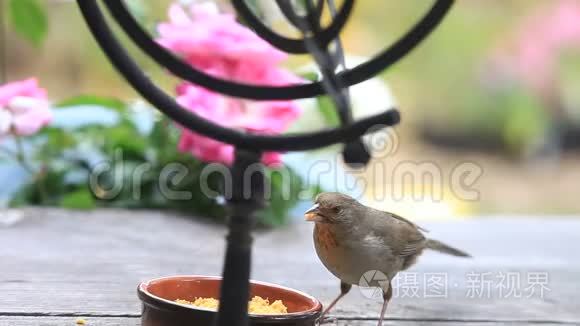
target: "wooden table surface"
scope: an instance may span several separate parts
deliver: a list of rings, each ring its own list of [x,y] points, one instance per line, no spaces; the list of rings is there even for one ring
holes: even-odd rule
[[[0,213],[0,326],[74,325],[77,318],[83,318],[88,325],[139,325],[140,303],[136,295],[136,286],[141,281],[161,276],[183,274],[202,274],[219,275],[221,271],[225,229],[221,226],[164,213],[109,210],[89,212],[72,212],[53,209],[26,209]],[[497,216],[457,221],[442,221],[419,223],[431,231],[428,235],[469,251],[475,258],[467,260],[450,257],[431,252],[424,254],[419,263],[397,279],[395,296],[388,310],[389,320],[386,325],[573,325],[580,325],[580,219],[551,217],[535,218]],[[320,263],[313,250],[310,223],[295,223],[287,227],[256,234],[253,278],[299,289],[314,295],[327,304],[338,292],[338,282]],[[381,302],[368,297],[370,293],[354,288],[332,314],[337,325],[375,325]]]

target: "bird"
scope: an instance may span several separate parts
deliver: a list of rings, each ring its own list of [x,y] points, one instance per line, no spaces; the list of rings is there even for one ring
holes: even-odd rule
[[[314,245],[317,255],[325,267],[340,280],[340,293],[323,312],[318,320],[323,321],[324,316],[349,292],[353,285],[359,285],[364,274],[370,271],[378,271],[385,275],[386,279],[371,280],[368,286],[381,287],[383,300],[378,326],[382,324],[388,304],[392,297],[392,289],[391,282],[398,272],[405,270],[412,266],[425,249],[431,249],[442,253],[460,257],[472,257],[465,252],[447,245],[437,240],[427,238],[423,233],[427,231],[409,220],[395,214],[374,209],[361,204],[355,199],[347,195],[335,192],[325,192],[319,194],[315,200],[314,206],[305,212],[305,220],[315,223],[313,234]]]

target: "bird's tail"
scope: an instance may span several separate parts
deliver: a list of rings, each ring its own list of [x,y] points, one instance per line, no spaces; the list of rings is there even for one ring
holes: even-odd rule
[[[429,239],[427,241],[426,247],[433,250],[443,253],[455,256],[462,257],[470,257],[472,256],[465,252],[447,245],[437,240]]]

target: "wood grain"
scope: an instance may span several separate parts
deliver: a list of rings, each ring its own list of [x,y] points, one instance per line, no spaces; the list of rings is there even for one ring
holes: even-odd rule
[[[0,325],[27,325],[28,320],[37,319],[47,325],[55,325],[59,318],[80,315],[97,318],[101,326],[138,318],[141,307],[134,290],[140,281],[160,276],[182,274],[220,274],[225,231],[222,226],[165,213],[115,210],[100,210],[92,212],[73,212],[54,209],[25,209],[21,221],[0,224]],[[580,324],[580,286],[577,279],[580,274],[580,220],[560,218],[483,217],[479,219],[461,221],[420,223],[431,231],[428,236],[445,241],[472,254],[475,258],[467,260],[427,252],[404,279],[389,308],[389,317],[418,324],[421,320],[442,323],[475,322]],[[282,229],[256,232],[253,278],[285,285],[305,291],[328,303],[338,292],[338,281],[319,263],[312,246],[311,224],[298,222]],[[549,275],[548,291],[542,296],[504,298],[498,294],[499,274],[518,273],[523,283],[530,273],[540,272]],[[352,320],[377,318],[381,303],[366,297],[355,287],[334,312],[333,316]],[[447,296],[443,298],[425,298],[423,281],[434,273],[446,275]],[[494,282],[491,291],[470,297],[470,277],[484,273]],[[416,279],[418,283],[418,296],[414,294],[415,283],[404,283]]]
[[[11,317],[0,316],[0,326],[78,326],[75,321],[80,317],[25,317],[21,316]],[[390,320],[383,323],[384,326],[393,326],[397,325],[406,326],[480,326],[517,326],[530,325],[527,323],[518,323],[502,321],[469,322],[463,321],[431,321],[409,320],[398,320],[394,321]],[[132,318],[90,317],[82,317],[86,326],[140,326],[140,318]],[[324,326],[376,326],[377,320],[333,320],[321,325]],[[567,324],[547,322],[540,322],[533,325],[546,326],[552,326],[573,325]]]

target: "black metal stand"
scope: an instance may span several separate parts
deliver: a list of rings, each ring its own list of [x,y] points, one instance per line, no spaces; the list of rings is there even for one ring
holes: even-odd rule
[[[229,219],[229,233],[227,237],[227,245],[223,271],[223,277],[220,297],[221,301],[217,325],[222,326],[228,326],[247,325],[248,319],[247,309],[250,292],[249,283],[251,264],[252,237],[251,232],[255,222],[254,212],[264,206],[264,185],[265,179],[261,162],[261,153],[241,149],[237,149],[235,162],[231,171],[232,179],[232,197],[227,201],[231,212]]]
[[[232,171],[232,198],[228,198],[228,205],[231,210],[218,318],[218,326],[244,326],[248,324],[247,304],[248,306],[252,240],[251,231],[255,221],[254,212],[263,206],[264,175],[260,161],[261,151],[299,151],[315,149],[339,143],[345,144],[344,156],[345,162],[353,164],[365,164],[369,158],[369,153],[359,138],[375,126],[389,127],[398,124],[400,119],[399,112],[390,107],[382,113],[354,122],[350,110],[348,87],[367,80],[403,58],[429,35],[442,20],[455,0],[435,0],[431,10],[398,41],[370,60],[356,67],[336,73],[335,69],[342,56],[342,51],[330,53],[329,44],[335,41],[340,49],[338,36],[351,14],[355,0],[345,0],[339,11],[331,8],[333,20],[328,27],[322,28],[321,19],[325,0],[308,0],[306,15],[298,15],[290,0],[275,0],[278,6],[288,20],[303,32],[303,39],[291,39],[278,34],[262,23],[243,0],[232,0],[234,7],[256,33],[275,47],[290,53],[308,53],[315,57],[324,79],[310,83],[284,86],[252,85],[221,79],[196,69],[174,56],[152,39],[131,15],[122,0],[103,0],[111,15],[131,40],[156,62],[176,76],[190,82],[229,96],[258,100],[286,100],[311,97],[327,94],[333,99],[341,120],[341,127],[314,132],[279,136],[249,134],[225,128],[191,113],[176,103],[174,97],[166,94],[153,83],[128,54],[112,32],[105,19],[96,0],[77,0],[78,5],[93,35],[114,66],[141,95],[159,110],[186,128],[222,142],[236,146],[236,158]]]

